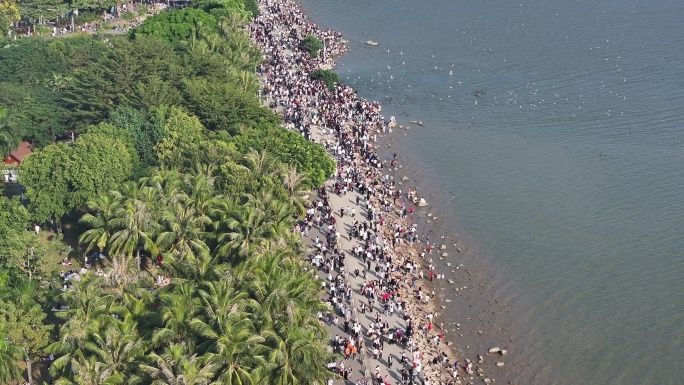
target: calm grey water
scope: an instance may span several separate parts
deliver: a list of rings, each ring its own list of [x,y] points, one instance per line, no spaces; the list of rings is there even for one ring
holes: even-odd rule
[[[429,0],[419,1],[303,0],[307,13],[321,25],[341,31],[350,42],[351,51],[340,60],[339,74],[367,98],[382,101],[385,114],[425,122],[425,127],[406,131],[412,153],[444,189],[442,199],[453,206],[458,215],[452,220],[469,233],[512,283],[516,296],[523,297],[526,306],[516,309],[509,321],[529,339],[519,352],[539,366],[512,379],[514,383],[680,384],[684,375],[684,127],[684,2],[675,0],[629,1],[554,0],[480,1]],[[381,44],[370,48],[360,42],[371,39]]]

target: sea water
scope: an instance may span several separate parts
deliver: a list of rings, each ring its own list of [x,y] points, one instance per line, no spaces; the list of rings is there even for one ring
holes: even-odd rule
[[[365,98],[381,101],[386,116],[395,115],[412,129],[395,131],[438,194],[432,197],[456,212],[446,225],[470,235],[476,252],[454,260],[467,266],[482,257],[492,262],[488,266],[504,277],[491,282],[494,294],[517,305],[491,316],[510,330],[511,359],[505,366],[511,383],[680,384],[684,375],[684,146],[684,2],[673,0],[635,1],[543,0],[425,0],[420,2],[403,0],[302,0],[306,11],[321,27],[342,31],[352,50],[340,59],[337,72]],[[470,359],[490,346],[472,346],[467,352]],[[377,48],[363,44],[367,39],[379,42]],[[407,123],[412,120],[424,122],[423,127]]]

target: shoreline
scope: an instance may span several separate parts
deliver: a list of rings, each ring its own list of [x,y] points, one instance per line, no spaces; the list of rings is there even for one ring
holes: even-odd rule
[[[310,84],[307,74],[312,69],[334,64],[325,58],[310,59],[307,54],[307,60],[300,60],[303,55],[296,50],[297,39],[302,37],[284,33],[286,28],[275,20],[280,16],[281,7],[287,8],[288,12],[287,20],[300,28],[312,28],[307,31],[326,41],[333,40],[333,46],[327,50],[334,56],[343,53],[346,49],[339,33],[328,31],[320,31],[314,24],[310,24],[301,8],[300,4],[290,1],[261,3],[262,13],[257,23],[273,21],[270,32],[282,45],[278,47],[270,46],[262,40],[267,37],[254,30],[253,25],[250,31],[253,40],[258,41],[261,49],[277,63],[282,64],[284,60],[293,59],[295,63],[285,71],[298,73],[292,78],[306,83],[307,92],[293,97],[290,93],[292,84],[288,84],[288,72],[273,75],[273,70],[279,71],[284,68],[270,68],[270,63],[262,67],[260,79],[262,87],[271,108],[283,114],[287,129],[299,129],[302,135],[322,145],[339,160],[343,159],[339,164],[343,165],[338,171],[338,177],[352,173],[357,169],[362,170],[364,184],[373,185],[382,180],[387,186],[394,185],[401,191],[401,182],[396,186],[395,181],[383,176],[388,171],[396,173],[404,166],[397,164],[389,170],[381,168],[384,160],[378,159],[375,165],[369,166],[363,158],[364,148],[354,154],[349,164],[345,164],[344,160],[347,155],[344,150],[340,151],[340,144],[344,139],[335,144],[335,140],[345,136],[357,138],[362,137],[363,146],[384,152],[386,148],[379,148],[377,139],[378,135],[381,142],[392,133],[392,129],[386,125],[385,119],[380,113],[379,103],[369,102],[362,98],[357,98],[356,93],[347,86],[338,87],[336,91],[364,105],[363,109],[344,117],[345,123],[334,129],[326,126],[331,122],[324,119],[326,108],[331,108],[336,96],[330,95]],[[446,349],[451,362],[459,358],[459,362],[472,367],[463,379],[468,382],[478,379],[487,382],[494,381],[485,375],[484,370],[473,356],[472,359],[457,356],[459,349],[455,344]],[[430,255],[430,262],[419,257],[420,251],[416,246],[410,247],[400,243],[396,247],[392,247],[390,254],[394,254],[395,259],[409,260],[412,256],[423,268],[432,266],[432,257],[446,252],[439,247],[436,254]],[[413,299],[412,287],[405,281],[400,287],[401,298],[407,298],[407,312],[414,321],[422,322],[425,318],[425,309],[419,309],[422,305]],[[453,379],[452,373],[446,368],[436,368],[425,365],[425,377],[433,384],[445,383],[461,383],[460,379]],[[429,331],[416,342],[418,347],[424,354],[427,362],[442,352],[431,350],[431,335]],[[398,217],[396,211],[399,207],[393,203],[391,210],[382,218],[405,230],[411,225],[410,221]],[[433,311],[438,308],[434,298],[435,289],[445,290],[446,282],[453,284],[452,279],[446,280],[442,285],[436,284],[430,285],[433,295],[430,296],[429,307]],[[378,233],[382,240],[392,239],[392,230],[385,222],[384,226],[379,226]],[[378,197],[374,195],[371,199],[374,211],[379,212],[385,211],[378,207],[379,199],[385,199],[388,195],[381,192]],[[357,115],[361,117],[360,121],[370,118],[373,123],[364,128],[355,127]],[[308,109],[314,111],[311,115],[311,119],[297,115],[300,109],[304,110],[300,104],[306,105]],[[340,204],[331,204],[333,212],[337,213],[345,207],[336,207]],[[327,101],[327,105],[322,106],[311,102],[317,100]],[[392,268],[392,272],[401,272],[401,264]],[[408,214],[412,217],[418,217],[418,207],[415,213]],[[456,247],[444,246],[447,248],[456,251]],[[427,283],[427,278],[420,281]],[[446,308],[442,304],[441,311]],[[285,89],[284,94],[278,94]],[[401,199],[406,199],[403,193]],[[428,205],[428,212],[432,212]],[[405,240],[403,236],[398,240]],[[416,244],[423,244],[418,240]],[[345,266],[350,265],[347,260]],[[419,275],[417,269],[415,276]],[[363,214],[360,209],[358,214]],[[281,75],[283,79],[276,77]]]

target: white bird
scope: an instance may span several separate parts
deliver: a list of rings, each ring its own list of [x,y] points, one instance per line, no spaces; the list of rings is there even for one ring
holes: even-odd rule
[[[388,67],[386,68],[391,69],[389,65],[386,66]]]
[[[450,70],[449,75],[452,75],[452,71],[451,72]]]
[[[400,54],[403,55],[403,51],[400,51]]]

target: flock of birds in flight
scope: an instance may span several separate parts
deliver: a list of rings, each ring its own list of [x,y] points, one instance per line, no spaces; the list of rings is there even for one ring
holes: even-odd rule
[[[498,76],[516,68],[518,64],[513,64],[505,59],[497,59],[492,49],[483,49],[484,53],[491,58],[487,62],[494,64],[492,68],[470,66],[466,63],[452,63],[445,67],[438,64],[446,60],[434,56],[416,59],[423,65],[406,65],[406,60],[417,60],[405,57],[403,50],[399,50],[399,57],[389,57],[395,61],[386,65],[387,71],[376,70],[376,76],[366,74],[358,75],[354,78],[346,77],[347,82],[357,87],[362,86],[370,90],[381,90],[384,97],[383,104],[405,105],[431,98],[438,102],[452,101],[454,106],[461,102],[458,107],[477,107],[484,104],[491,106],[508,105],[521,109],[525,106],[533,107],[563,105],[566,111],[571,111],[573,118],[582,112],[582,107],[589,103],[595,102],[598,93],[605,93],[620,100],[627,100],[626,96],[616,91],[609,90],[603,80],[595,93],[585,93],[577,95],[573,98],[563,95],[560,89],[572,84],[574,78],[585,74],[569,73],[557,87],[553,85],[538,85],[536,80],[528,80],[516,87],[512,79],[503,79],[511,84],[512,89],[487,92],[487,83],[491,83],[490,79]],[[617,74],[622,82],[627,82],[627,78],[620,75],[621,68],[617,62],[622,58],[618,55],[612,72]],[[418,87],[414,86],[419,83],[435,85],[433,87]],[[388,57],[392,54],[391,48],[384,47]],[[606,116],[614,115],[613,109],[605,111]],[[457,80],[456,75],[460,78],[471,77],[470,81]],[[589,47],[593,51],[603,47]],[[448,69],[448,75],[440,73]],[[609,62],[610,58],[604,58],[604,62]],[[475,39],[470,40],[471,45]]]

